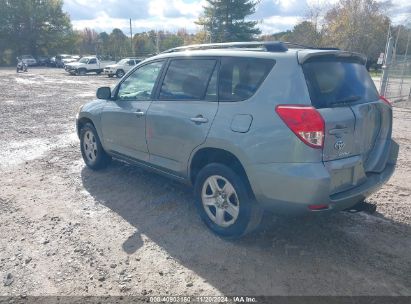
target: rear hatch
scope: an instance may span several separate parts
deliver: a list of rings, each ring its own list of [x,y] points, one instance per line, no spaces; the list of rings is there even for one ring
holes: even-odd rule
[[[323,161],[327,162],[357,156],[365,174],[369,172],[381,172],[385,167],[388,157],[391,139],[392,113],[391,107],[381,99],[371,78],[365,67],[365,60],[361,55],[338,51],[327,51],[323,52],[305,53],[299,54],[299,60],[302,65],[312,104],[321,114],[325,123]]]

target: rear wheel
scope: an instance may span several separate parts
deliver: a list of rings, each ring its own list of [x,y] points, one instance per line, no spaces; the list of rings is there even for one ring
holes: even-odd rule
[[[80,69],[78,70],[77,71],[77,75],[82,76],[86,75],[86,70],[84,69]]]
[[[116,75],[118,78],[122,78],[125,74],[124,70],[120,69],[118,71],[117,69]]]
[[[227,238],[238,238],[252,231],[258,227],[262,219],[263,212],[259,206],[257,206],[251,195],[248,193],[246,185],[241,177],[228,167],[222,164],[214,163],[206,166],[198,174],[195,185],[195,192],[196,206],[202,219],[209,229],[218,235]]]
[[[80,137],[81,151],[83,159],[87,166],[93,170],[97,170],[105,168],[110,162],[111,158],[104,150],[102,146],[96,130],[92,124],[88,123],[80,130]]]

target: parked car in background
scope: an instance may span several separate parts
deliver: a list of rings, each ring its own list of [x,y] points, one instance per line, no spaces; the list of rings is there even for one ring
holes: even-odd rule
[[[55,57],[55,66],[58,68],[64,68],[65,64],[65,60],[67,62],[72,60],[72,55],[64,54],[60,54],[56,56]]]
[[[31,55],[23,55],[19,57],[23,63],[24,63],[28,66],[33,66],[37,65],[37,62],[35,58]]]
[[[40,66],[48,66],[50,62],[50,58],[46,56],[38,56],[37,59],[37,64]]]
[[[108,62],[104,62],[95,56],[90,56],[86,57],[82,57],[78,62],[74,62],[66,64],[65,69],[68,72],[73,75],[84,75],[88,73],[94,72],[97,74],[101,74],[106,66],[111,64],[114,63],[110,61]]]
[[[142,59],[129,57],[131,58],[125,58],[121,60],[115,64],[106,66],[104,69],[104,74],[111,78],[111,77],[116,76],[121,79],[129,70],[142,61]]]
[[[56,67],[56,56],[54,56],[50,58],[48,65],[50,67]]]
[[[360,211],[366,209],[364,200],[388,181],[394,171],[398,155],[398,146],[391,138],[393,117],[391,104],[379,94],[365,66],[366,57],[360,54],[338,50],[306,48],[279,42],[250,42],[189,46],[173,49],[151,58],[140,64],[123,77],[112,91],[109,87],[98,88],[96,100],[84,105],[77,116],[77,127],[82,155],[87,166],[95,170],[106,167],[112,156],[194,186],[195,204],[202,220],[216,234],[230,238],[239,237],[256,228],[263,218],[263,210],[269,210],[280,215],[325,214],[346,209]]]

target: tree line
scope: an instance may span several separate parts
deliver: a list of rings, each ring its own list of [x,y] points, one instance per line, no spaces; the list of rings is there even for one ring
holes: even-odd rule
[[[146,57],[173,47],[197,43],[262,40],[278,40],[316,47],[334,47],[366,54],[371,62],[375,62],[381,52],[384,52],[387,34],[391,21],[386,13],[388,3],[374,0],[341,0],[333,5],[308,7],[306,14],[294,28],[285,32],[261,35],[259,27],[265,20],[258,21],[250,19],[256,10],[259,1],[251,0],[207,0],[202,14],[196,22],[200,29],[194,34],[182,29],[175,32],[163,31],[149,31],[135,34],[132,39],[120,29],[113,29],[111,33],[103,32],[98,33],[94,29],[74,30],[68,14],[63,12],[63,0],[0,0],[0,64],[10,64],[14,62],[15,56],[20,54],[45,55],[51,56],[60,53],[81,54],[79,55],[96,54],[116,60],[128,56]],[[404,26],[390,27],[393,32],[403,31],[398,43],[398,49],[405,48],[407,34],[411,30]]]

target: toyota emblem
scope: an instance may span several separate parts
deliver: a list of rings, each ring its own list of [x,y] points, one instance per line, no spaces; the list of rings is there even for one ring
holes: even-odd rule
[[[341,150],[345,147],[345,143],[341,140],[339,140],[335,143],[334,148],[337,150]]]

